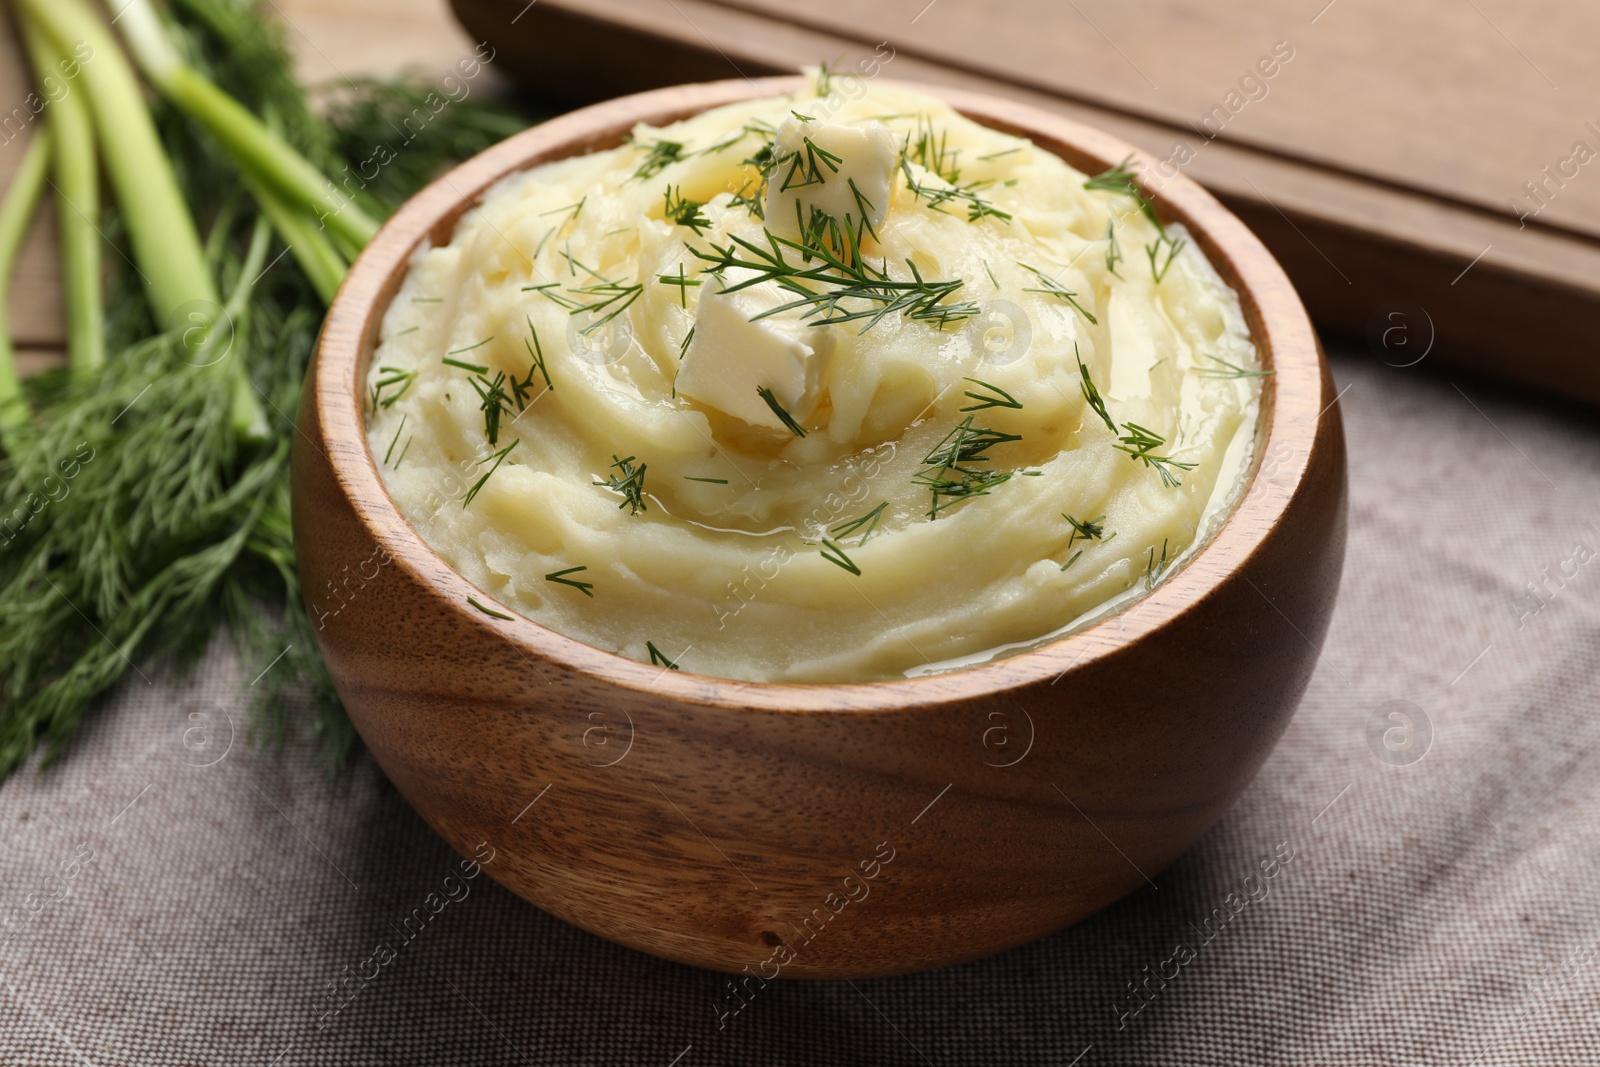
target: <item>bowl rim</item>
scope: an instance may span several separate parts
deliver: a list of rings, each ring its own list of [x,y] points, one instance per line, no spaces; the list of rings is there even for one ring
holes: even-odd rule
[[[1218,271],[1238,293],[1263,363],[1275,373],[1263,379],[1254,455],[1238,500],[1208,538],[1158,587],[1086,628],[1000,658],[938,674],[864,682],[812,683],[747,681],[656,667],[567,636],[506,606],[453,569],[413,528],[387,491],[366,438],[365,377],[381,322],[420,243],[446,241],[458,222],[499,180],[542,163],[612,147],[639,122],[658,127],[724,104],[802,91],[813,83],[803,74],[680,85],[638,93],[582,108],[532,126],[452,168],[406,201],[355,259],[328,310],[310,373],[312,413],[321,433],[330,474],[371,541],[460,617],[511,642],[534,665],[545,662],[623,689],[711,707],[778,712],[889,712],[1002,694],[1042,682],[1053,685],[1069,672],[1114,654],[1198,607],[1206,595],[1236,575],[1283,520],[1310,466],[1322,418],[1335,406],[1327,402],[1324,361],[1313,326],[1286,274],[1257,237],[1203,188],[1180,172],[1151,188],[1156,158],[1111,135],[1049,111],[997,96],[887,78],[881,83],[937,97],[980,124],[1031,139],[1087,174],[1132,157],[1141,189],[1166,221],[1181,221]],[[469,595],[512,616],[498,620],[471,608]],[[1263,467],[1264,455],[1281,456],[1287,445],[1288,459]]]

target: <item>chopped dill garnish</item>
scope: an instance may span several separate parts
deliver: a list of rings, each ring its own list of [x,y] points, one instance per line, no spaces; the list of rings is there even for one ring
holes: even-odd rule
[[[764,197],[766,184],[764,177],[752,192],[751,186],[746,186],[736,193],[732,194],[729,203],[729,207],[744,207],[753,218],[764,221],[765,217]]]
[[[714,484],[729,484],[728,479],[722,478],[717,478],[693,476],[683,476],[685,480]]]
[[[795,436],[803,438],[807,435],[806,431],[782,406],[771,389],[767,387],[757,387],[758,394],[776,416]]]
[[[414,325],[390,335],[390,337],[395,337],[404,336],[417,331],[420,329],[420,325]]]
[[[1104,527],[1105,515],[1089,520],[1079,520],[1074,517],[1063,513],[1062,517],[1072,526],[1074,532],[1070,536],[1066,547],[1070,548],[1080,536],[1086,540],[1098,540],[1104,538]]]
[[[863,231],[876,238],[877,234],[870,221],[870,215],[875,210],[875,206],[856,185],[853,178],[847,178],[847,184],[850,190],[860,218]]]
[[[1132,459],[1140,461],[1148,468],[1153,468],[1158,472],[1164,485],[1170,488],[1176,488],[1182,484],[1180,479],[1171,472],[1171,467],[1190,472],[1198,465],[1194,462],[1184,463],[1168,457],[1153,454],[1153,450],[1165,445],[1165,438],[1136,423],[1128,422],[1123,427],[1128,433],[1120,437],[1116,448],[1128,454]]]
[[[710,145],[695,154],[702,155],[707,155],[719,153],[732,147],[752,134],[761,134],[766,136],[770,139],[775,133],[774,128],[760,120],[749,120],[741,129],[724,140]]]
[[[686,354],[687,349],[691,344],[695,334],[695,327],[691,326],[682,343],[679,350],[678,357],[681,362]]]
[[[555,234],[562,224],[552,225],[541,238],[536,247],[533,258],[537,259],[549,238]],[[524,287],[525,290],[532,287]]]
[[[540,217],[563,213],[571,211],[571,215],[569,221],[574,220],[578,217],[586,202],[587,197],[586,195],[577,202],[549,210],[539,213]]]
[[[685,147],[683,143],[663,139],[647,144],[635,142],[635,146],[646,151],[646,156],[634,173],[632,179],[642,179],[652,177],[658,174],[668,166],[685,158]]]
[[[473,344],[449,350],[448,355],[457,355],[477,349],[487,344],[494,339],[493,335]]]
[[[1063,572],[1073,565],[1083,553],[1083,549],[1080,549],[1070,557],[1067,562],[1061,565],[1060,570]]]
[[[1091,177],[1083,183],[1085,189],[1107,192],[1133,198],[1142,214],[1164,234],[1164,228],[1149,201],[1145,199],[1135,180],[1133,169],[1130,165],[1133,157],[1129,155],[1112,168]]]
[[[972,426],[974,416],[968,415],[958,426],[944,436],[939,443],[922,461],[925,466],[949,469],[958,468],[965,463],[986,462],[990,459],[985,453],[995,445],[1022,440],[1021,435]]]
[[[994,395],[987,395],[969,390],[965,391],[965,396],[978,402],[958,409],[963,412],[977,411],[995,407],[1005,407],[1019,410],[1024,406],[1009,393],[999,387],[975,378],[967,377],[963,379],[971,382]]]
[[[832,173],[838,173],[842,157],[817,145],[810,137],[802,137],[802,148],[778,157],[776,161],[776,166],[789,168],[779,189],[783,191],[825,183],[828,178],[821,172],[824,166]]]
[[[759,318],[797,308],[806,308],[802,318],[812,319],[815,326],[865,319],[862,333],[890,314],[900,313],[913,320],[942,326],[975,316],[980,310],[975,303],[943,303],[965,283],[960,279],[937,281],[924,279],[914,262],[906,260],[913,278],[902,280],[892,279],[885,269],[875,268],[856,255],[847,260],[826,248],[810,246],[767,232],[768,248],[734,234],[727,246],[712,245],[710,254],[690,246],[691,253],[711,264],[707,271],[720,276],[730,267],[753,271],[752,276],[723,290],[732,293],[770,280],[797,298],[759,314]],[[786,248],[819,261],[810,266],[787,261]],[[846,301],[861,301],[868,306],[854,310],[845,306]]]
[[[989,490],[1010,480],[1012,473],[975,470],[961,470],[957,473],[952,467],[925,472],[912,479],[914,483],[928,487],[932,493],[932,502],[929,513],[929,519],[936,519],[943,510],[972,497],[987,495]]]
[[[577,306],[570,312],[573,316],[585,311],[601,317],[581,328],[579,332],[585,336],[608,323],[628,308],[638,297],[643,289],[642,284],[623,284],[607,280],[600,283],[569,290],[576,294],[597,297],[592,303]]]
[[[688,279],[686,275],[684,265],[680,262],[677,275],[657,275],[657,281],[662,284],[677,286],[680,292],[680,306],[686,310],[687,304],[686,297],[687,287],[699,287],[704,283],[698,279]]]
[[[1163,232],[1155,241],[1144,247],[1150,264],[1153,278],[1157,284],[1161,283],[1178,255],[1186,244],[1185,238],[1174,238]],[[1164,245],[1167,250],[1164,258],[1160,255]]]
[[[664,200],[664,218],[676,224],[689,228],[698,235],[711,225],[710,220],[704,215],[702,202],[684,199],[681,195],[681,188],[668,185]]]
[[[1075,355],[1082,380],[1081,387],[1083,395],[1086,401],[1113,434],[1118,430],[1117,424],[1110,417],[1103,398],[1091,377],[1088,369],[1082,361],[1075,341]]]
[[[1108,244],[1105,260],[1106,271],[1120,279],[1121,275],[1117,273],[1116,268],[1123,258],[1116,232],[1114,220],[1108,218],[1107,224],[1106,237]]]
[[[1000,290],[1000,285],[993,273],[988,261],[985,258],[982,262],[986,273],[989,279],[994,286],[996,290]]]
[[[389,408],[406,393],[419,374],[416,370],[409,371],[390,366],[380,366],[380,379],[374,384],[371,395],[372,409],[374,415],[379,407]],[[397,391],[385,395],[385,390],[398,385]]]
[[[989,161],[1013,154],[1023,149],[1019,146],[976,157],[979,161]]]
[[[861,575],[860,567],[851,560],[837,543],[831,539],[823,538],[822,543],[823,547],[821,551],[822,558],[857,576]]]
[[[829,95],[832,85],[833,74],[829,63],[824,61],[819,64],[815,88],[815,95],[820,98],[824,98]]]
[[[951,152],[948,148],[948,131],[935,133],[930,117],[918,114],[916,126],[916,142],[912,142],[909,132],[902,149],[902,160],[916,163],[953,186],[959,184],[960,172],[957,160],[959,149]]]
[[[647,640],[646,643],[652,665],[661,666],[670,670],[680,670],[679,665],[664,655],[652,642]]]
[[[1067,303],[1080,313],[1093,325],[1098,325],[1098,319],[1075,299],[1078,294],[1061,285],[1056,279],[1045,274],[1039,269],[1028,264],[1018,262],[1019,266],[1035,275],[1041,281],[1041,287],[1024,288],[1023,292],[1033,292],[1055,297]]]
[[[922,459],[926,469],[912,481],[930,489],[933,496],[928,518],[936,519],[942,510],[971,497],[986,495],[990,489],[1009,480],[1012,472],[998,472],[968,465],[989,462],[988,450],[998,444],[1022,440],[1021,435],[973,426],[974,416],[970,414]]]
[[[526,382],[531,383],[532,371],[536,368],[545,381],[547,389],[553,389],[553,384],[548,372],[545,359],[536,329],[531,321],[531,316],[527,316],[526,321],[529,327],[532,340],[531,346],[525,339],[524,344],[529,353],[532,363]],[[521,398],[519,394],[519,403]]]
[[[968,223],[974,223],[985,217],[993,217],[1008,221],[1012,221],[1013,215],[997,207],[990,201],[979,195],[979,191],[993,184],[992,182],[974,182],[964,186],[950,185],[941,187],[917,182],[911,171],[909,161],[903,157],[901,167],[909,189],[916,197],[925,201],[930,210],[944,212],[943,204],[957,202],[966,205]]]
[[[861,537],[856,541],[857,547],[863,546],[874,531],[888,505],[888,501],[884,501],[862,516],[836,524],[829,531],[834,538],[841,539],[854,535],[857,531],[861,531]]]
[[[470,489],[463,500],[463,508],[470,504],[475,497],[513,449],[520,443],[520,439],[514,441],[503,449],[479,460],[478,465],[494,460],[492,466]]]
[[[764,137],[763,143],[754,153],[742,161],[742,165],[755,168],[757,172],[756,180],[753,185],[746,185],[731,197],[730,206],[742,206],[756,219],[765,220],[765,198],[769,181],[777,166],[778,155],[775,143],[775,131],[768,129],[755,129],[747,123],[746,131],[763,133]]]
[[[1253,369],[1232,363],[1214,355],[1203,354],[1205,358],[1220,365],[1216,368],[1204,367],[1196,368],[1195,373],[1201,377],[1230,379],[1272,376],[1276,371],[1267,369]]]
[[[454,359],[447,356],[441,358],[444,364],[478,374],[485,374],[489,371],[487,366],[467,362]]]
[[[554,291],[560,287],[560,282],[549,282],[536,285],[523,286],[521,291],[535,291],[546,297],[559,306],[569,310],[581,309],[581,305],[574,301],[559,295]]]
[[[384,464],[388,465],[390,458],[402,432],[408,418],[408,413],[403,413],[401,421],[397,427],[394,436],[387,449],[384,458]]]
[[[1168,542],[1164,538],[1161,550],[1161,555],[1159,561],[1155,558],[1155,550],[1153,545],[1150,550],[1145,579],[1145,587],[1147,591],[1152,589],[1162,578],[1169,565],[1168,556]]]
[[[545,580],[573,587],[591,599],[595,596],[592,591],[593,583],[569,578],[564,576],[586,571],[588,567],[584,565],[578,565],[544,575]]]
[[[470,382],[480,398],[480,406],[485,422],[485,436],[491,447],[497,444],[502,418],[509,413],[512,399],[504,390],[508,378],[504,371],[497,371],[493,381],[482,375],[475,375]]]
[[[475,608],[484,614],[497,619],[509,621],[514,617],[486,606],[473,597],[468,595],[467,602]]]
[[[647,509],[642,496],[647,464],[632,465],[636,457],[619,458],[614,454],[611,466],[617,468],[619,473],[604,480],[596,480],[592,483],[623,494],[624,500],[617,506],[630,508],[630,514],[636,514]]]
[[[397,471],[400,467],[409,449],[410,445],[414,440],[414,435],[407,436],[406,444],[402,449],[400,455],[395,461],[393,469]]]

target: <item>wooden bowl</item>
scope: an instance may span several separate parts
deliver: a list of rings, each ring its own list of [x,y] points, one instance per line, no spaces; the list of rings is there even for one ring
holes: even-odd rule
[[[638,121],[662,125],[727,102],[800,90],[799,77],[691,85],[640,94],[571,113],[519,134],[451,171],[406,203],[355,261],[330,310],[301,404],[293,466],[295,543],[321,650],[349,713],[380,765],[423,818],[463,856],[489,856],[488,874],[539,907],[592,933],[661,957],[746,974],[745,985],[776,977],[867,977],[916,971],[986,956],[1076,922],[1149,882],[1219,819],[1273,749],[1311,674],[1339,584],[1345,540],[1346,456],[1334,389],[1307,315],[1282,271],[1254,236],[1200,187],[1178,176],[1153,196],[1161,215],[1183,222],[1239,296],[1267,366],[1252,487],[1210,543],[1152,593],[1107,621],[1034,650],[946,675],[866,684],[794,685],[741,682],[660,669],[591,647],[519,616],[501,622],[467,606],[468,595],[493,604],[422,541],[388,496],[366,442],[362,388],[382,318],[420,241],[445,242],[474,199],[507,173],[618,143]],[[1118,140],[1054,115],[1000,99],[926,87],[981,124],[1027,137],[1089,173],[1134,154],[1148,169],[1154,162]]]

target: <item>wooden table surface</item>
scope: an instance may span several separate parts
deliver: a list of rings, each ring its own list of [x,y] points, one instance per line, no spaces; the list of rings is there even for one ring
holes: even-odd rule
[[[337,82],[347,77],[388,74],[411,68],[423,76],[442,76],[461,56],[471,53],[474,45],[442,0],[265,0],[264,6],[284,21],[303,83]],[[27,374],[61,360],[65,337],[52,197],[46,196],[20,259],[13,282],[10,304],[11,323],[21,372]],[[0,114],[20,105],[31,88],[12,21],[0,19]],[[0,146],[0,187],[7,186],[21,158],[24,138]],[[490,68],[488,78],[478,86],[503,85]]]

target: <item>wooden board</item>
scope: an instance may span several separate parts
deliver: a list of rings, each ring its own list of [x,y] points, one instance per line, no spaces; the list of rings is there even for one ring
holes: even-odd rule
[[[878,0],[807,0],[451,0],[465,27],[501,50],[497,62],[539,91],[576,103],[667,84],[788,71],[826,59],[847,70],[873,54],[894,56],[881,70],[893,77],[980,90],[1044,106],[1107,130],[1177,165],[1212,189],[1261,236],[1284,264],[1318,322],[1334,331],[1409,339],[1405,360],[1431,343],[1428,359],[1600,404],[1600,166],[1574,160],[1577,143],[1600,153],[1600,67],[1589,54],[1600,35],[1600,6],[1586,0],[1548,0],[1516,6],[1505,0],[1236,0],[1227,4],[1197,0]],[[1543,183],[1543,206],[1530,197],[1525,183]]]

